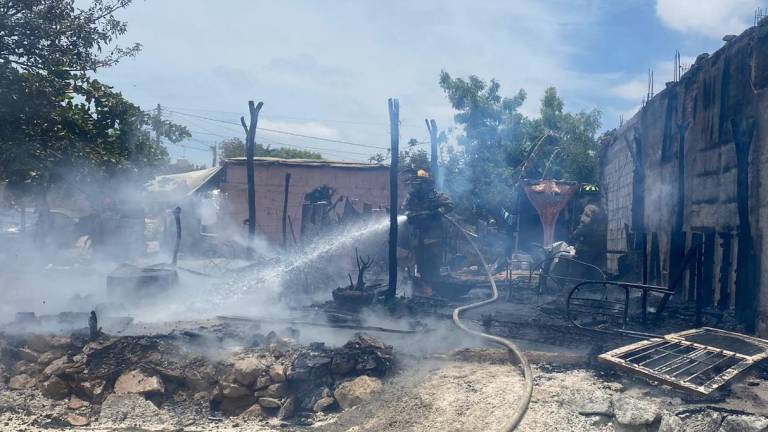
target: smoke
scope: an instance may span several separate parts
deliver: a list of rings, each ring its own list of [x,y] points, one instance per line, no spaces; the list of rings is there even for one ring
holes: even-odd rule
[[[179,283],[167,290],[158,290],[151,295],[116,298],[107,291],[107,276],[121,264],[127,262],[138,267],[171,263],[171,249],[159,247],[165,236],[176,234],[166,205],[136,191],[135,184],[115,185],[109,199],[89,210],[102,218],[95,223],[101,228],[99,232],[87,229],[89,214],[68,226],[63,222],[46,240],[34,242],[36,227],[31,225],[23,235],[12,221],[19,216],[11,211],[3,213],[3,242],[11,246],[0,248],[0,275],[4,282],[4,300],[0,305],[0,323],[13,322],[19,312],[34,312],[38,317],[48,315],[34,330],[65,331],[87,327],[87,312],[97,310],[106,331],[122,334],[161,332],[203,324],[206,320],[222,316],[253,318],[262,333],[273,331],[303,343],[322,341],[331,346],[342,345],[357,331],[324,326],[328,318],[322,313],[313,311],[308,306],[332,300],[331,291],[357,278],[356,255],[373,261],[373,266],[366,274],[366,285],[386,284],[388,218],[367,219],[329,230],[303,245],[283,250],[258,237],[250,241],[242,226],[221,227],[217,232],[234,251],[227,258],[205,257],[194,242],[196,220],[211,220],[210,207],[182,200],[182,244],[177,270]],[[372,331],[400,351],[420,356],[475,344],[474,339],[460,335],[448,318],[391,317],[388,311],[373,309],[359,316],[359,325],[415,332],[408,334]],[[254,260],[242,259],[248,245],[253,250]],[[401,292],[408,292],[408,282],[400,283]],[[130,324],[119,317],[131,317],[134,323]],[[220,248],[212,256],[222,256]],[[144,239],[149,239],[149,254]],[[20,327],[6,326],[5,331]]]

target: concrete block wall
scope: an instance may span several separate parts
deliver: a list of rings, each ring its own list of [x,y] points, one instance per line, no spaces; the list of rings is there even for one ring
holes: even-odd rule
[[[678,191],[681,179],[685,182],[682,202],[683,232],[739,232],[737,189],[737,158],[731,121],[754,120],[755,130],[748,158],[748,208],[750,227],[759,266],[759,294],[755,300],[759,305],[757,329],[759,334],[768,335],[768,212],[768,91],[768,23],[749,29],[711,55],[701,55],[693,66],[676,83],[670,83],[607,140],[602,152],[601,169],[602,189],[608,217],[608,250],[621,250],[625,242],[623,230],[625,223],[633,233],[641,228],[647,233],[654,232],[666,236],[676,230],[676,216],[681,202]],[[632,196],[632,169],[642,170],[644,186],[642,199]],[[631,222],[632,206],[642,202],[643,227],[633,227]],[[641,165],[629,167],[634,144],[639,144]],[[681,140],[684,157],[682,174],[679,168]],[[713,273],[718,277],[719,267]]]

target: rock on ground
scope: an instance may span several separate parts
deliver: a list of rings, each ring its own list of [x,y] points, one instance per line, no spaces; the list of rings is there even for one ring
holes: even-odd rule
[[[255,382],[258,377],[262,374],[267,366],[261,359],[254,355],[248,355],[234,361],[233,366],[233,371],[235,380],[242,385],[249,386]]]
[[[269,376],[272,382],[277,383],[281,383],[286,380],[285,367],[279,364],[275,364],[270,367],[269,372]]]
[[[244,418],[259,418],[264,417],[264,411],[262,407],[257,403],[256,403],[241,413],[239,417]]]
[[[313,409],[316,412],[323,412],[330,408],[336,401],[333,397],[324,397],[320,399],[314,404]]]
[[[654,403],[647,400],[638,399],[623,395],[618,395],[613,398],[612,403],[614,414],[615,429],[618,431],[625,430],[636,430],[641,431],[647,428],[657,430],[649,427],[660,419],[661,415],[660,409]]]
[[[719,430],[724,418],[721,413],[707,411],[705,412],[696,414],[683,418],[683,426],[682,430],[688,432],[715,432]]]
[[[13,390],[19,390],[32,388],[35,384],[35,380],[29,376],[25,374],[22,374],[12,377],[9,381],[8,387]]]
[[[115,382],[114,391],[118,394],[127,394],[131,393],[140,394],[161,394],[166,390],[163,382],[159,376],[151,376],[139,370],[134,370],[123,373]]]
[[[118,426],[124,428],[133,427],[147,429],[157,429],[164,428],[171,420],[167,413],[159,409],[153,404],[142,396],[138,394],[128,393],[130,394],[111,394],[106,398],[101,407],[101,411],[98,422],[99,427],[113,427]]]
[[[370,400],[373,394],[381,390],[383,386],[381,380],[363,375],[339,385],[334,392],[334,397],[338,402],[342,409],[348,409],[368,400]]]
[[[70,393],[68,385],[61,379],[56,376],[53,376],[40,384],[40,390],[43,395],[49,398],[57,400],[61,400],[66,398]]]
[[[725,418],[721,426],[721,432],[763,432],[768,431],[768,418],[756,416],[732,415]]]
[[[224,397],[231,398],[237,398],[249,395],[251,393],[249,389],[245,387],[235,384],[223,382],[221,385],[221,391]]]
[[[672,414],[666,414],[662,417],[658,431],[659,432],[683,432],[683,424],[682,420],[678,417]]]
[[[88,425],[90,422],[87,417],[72,413],[67,413],[64,418],[71,426],[79,427]]]
[[[570,405],[580,414],[586,416],[594,415],[609,416],[613,416],[613,407],[611,397],[611,395],[604,391],[598,391],[593,393],[582,395],[575,400],[570,402]]]

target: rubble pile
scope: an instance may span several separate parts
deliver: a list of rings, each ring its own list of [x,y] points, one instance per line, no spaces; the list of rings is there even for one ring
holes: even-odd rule
[[[78,335],[62,336],[40,335],[14,336],[0,335],[0,382],[12,390],[38,389],[48,399],[68,402],[62,420],[73,426],[86,425],[99,416],[123,416],[118,411],[126,404],[161,407],[178,399],[208,403],[208,415],[238,416],[251,418],[272,417],[287,419],[296,415],[350,408],[368,399],[383,386],[381,379],[393,368],[393,348],[370,336],[359,334],[340,348],[330,348],[319,342],[304,346],[270,332],[266,337],[258,335],[250,347],[233,349],[226,353],[206,353],[203,349],[208,341],[192,331],[155,336],[102,337],[92,342]]]
[[[657,400],[597,391],[572,403],[580,415],[593,419],[595,425],[611,423],[615,431],[643,432],[721,431],[758,432],[768,430],[768,418],[736,410],[704,405],[675,409],[669,406],[661,406]]]

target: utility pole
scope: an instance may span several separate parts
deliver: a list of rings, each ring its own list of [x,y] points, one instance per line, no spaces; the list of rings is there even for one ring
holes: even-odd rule
[[[263,106],[263,102],[259,102],[256,106],[252,100],[248,101],[250,120],[249,125],[246,125],[244,116],[241,116],[241,124],[246,134],[246,159],[247,181],[248,213],[248,231],[249,235],[248,252],[250,258],[252,255],[252,247],[255,234],[255,185],[253,160],[254,154],[254,144],[259,112]]]
[[[437,128],[436,121],[433,119],[429,120],[425,119],[425,122],[430,135],[431,149],[430,171],[435,184],[438,189],[442,189],[442,185],[439,178],[439,171],[438,162],[439,152],[438,147]]]
[[[390,98],[388,103],[390,122],[391,144],[390,185],[390,218],[388,252],[388,288],[386,294],[386,300],[392,300],[395,298],[397,286],[397,250],[398,228],[398,182],[399,160],[399,100]]]
[[[209,146],[209,147],[212,152],[212,167],[216,167],[217,165],[217,148],[214,144],[214,146]]]

